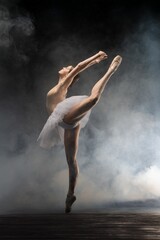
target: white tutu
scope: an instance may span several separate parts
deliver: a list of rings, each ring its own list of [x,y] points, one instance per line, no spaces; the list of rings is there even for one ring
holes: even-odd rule
[[[50,148],[63,142],[64,136],[64,129],[58,124],[62,122],[63,122],[64,115],[69,112],[71,108],[75,105],[79,103],[88,96],[85,95],[81,96],[74,96],[67,98],[58,104],[52,113],[49,117],[44,126],[37,140],[42,148]],[[79,123],[81,128],[84,128],[87,123],[88,122],[91,111],[90,109],[85,116],[81,119]]]

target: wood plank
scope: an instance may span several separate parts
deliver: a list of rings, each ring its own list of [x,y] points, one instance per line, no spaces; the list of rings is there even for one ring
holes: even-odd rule
[[[143,240],[152,239],[160,239],[160,215],[153,213],[85,213],[60,214],[28,214],[6,215],[0,216],[0,239],[4,240],[7,239],[14,239],[18,240],[35,239],[39,240],[44,239],[53,239],[57,240],[62,239],[75,240],[90,239],[94,240],[113,239],[138,239],[136,240],[145,239]]]

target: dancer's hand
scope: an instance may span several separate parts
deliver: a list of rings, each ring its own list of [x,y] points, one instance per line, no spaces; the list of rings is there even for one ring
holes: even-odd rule
[[[107,58],[108,57],[106,53],[102,51],[100,51],[99,50],[98,55],[96,59],[97,64],[98,63],[103,60]]]

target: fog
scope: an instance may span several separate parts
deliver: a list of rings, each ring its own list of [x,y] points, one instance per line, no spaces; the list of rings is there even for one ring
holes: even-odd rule
[[[160,113],[159,108],[160,98],[159,91],[160,87],[159,76],[160,53],[159,38],[160,33],[159,24],[154,18],[148,16],[138,23],[136,28],[121,40],[120,44],[113,49],[108,46],[104,47],[105,40],[108,44],[108,39],[103,39],[103,49],[99,49],[100,43],[96,40],[92,43],[90,39],[85,40],[74,34],[67,38],[62,35],[47,43],[38,53],[37,44],[34,35],[36,31],[33,20],[28,13],[24,15],[17,12],[13,14],[8,7],[0,5],[0,12],[0,109],[0,204],[0,213],[17,212],[52,212],[56,211],[63,212],[64,204],[68,188],[68,170],[63,146],[58,146],[50,150],[41,149],[37,142],[38,136],[48,116],[45,107],[45,99],[47,91],[58,81],[58,70],[63,66],[74,65],[100,50],[107,51],[108,59],[88,69],[82,73],[80,79],[70,91],[68,95],[90,94],[91,89],[97,81],[107,70],[114,56],[120,54],[123,59],[122,64],[109,81],[99,102],[92,111],[88,124],[80,133],[78,156],[77,156],[80,172],[75,193],[78,198],[74,206],[74,211],[82,211],[88,209],[106,209],[107,204],[153,200],[159,200],[160,194],[159,184],[160,180]],[[34,55],[39,56],[34,59]]]

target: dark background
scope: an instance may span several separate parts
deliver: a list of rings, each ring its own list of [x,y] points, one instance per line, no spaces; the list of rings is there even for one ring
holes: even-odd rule
[[[36,140],[48,116],[45,107],[45,97],[47,92],[57,81],[59,69],[64,66],[75,65],[82,60],[101,50],[107,52],[108,56],[107,60],[81,74],[82,81],[77,83],[69,94],[89,94],[91,87],[105,72],[113,57],[119,53],[123,59],[120,68],[112,78],[104,92],[101,102],[93,112],[90,122],[82,133],[80,139],[79,161],[81,174],[77,191],[79,198],[78,210],[89,208],[99,209],[113,202],[123,202],[126,207],[128,201],[141,201],[154,200],[159,202],[160,165],[159,158],[160,130],[159,126],[160,118],[159,104],[160,100],[159,66],[160,62],[160,13],[157,1],[106,1],[102,0],[92,1],[54,1],[48,0],[42,1],[34,0],[0,0],[0,123],[0,166],[1,212],[16,211],[44,211],[62,209],[67,189],[67,167],[63,150],[59,148],[48,151],[40,149]]]

